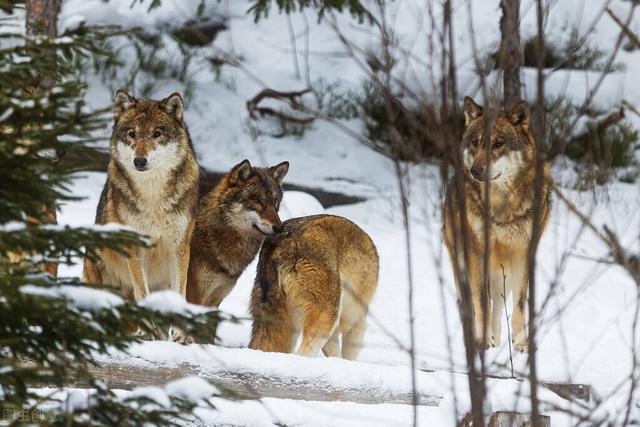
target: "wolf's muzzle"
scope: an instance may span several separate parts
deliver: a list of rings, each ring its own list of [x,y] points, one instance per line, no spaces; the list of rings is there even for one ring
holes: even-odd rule
[[[146,170],[146,167],[148,162],[146,158],[142,157],[135,157],[133,161],[135,167],[138,171],[142,171]]]

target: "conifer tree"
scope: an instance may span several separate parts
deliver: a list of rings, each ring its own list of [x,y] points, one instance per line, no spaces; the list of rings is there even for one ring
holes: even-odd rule
[[[168,392],[166,401],[158,402],[141,392],[125,396],[115,394],[93,378],[87,368],[103,353],[123,349],[142,338],[131,333],[137,329],[149,335],[174,325],[200,340],[210,339],[218,319],[217,311],[197,314],[161,312],[128,302],[107,291],[83,287],[78,280],[58,279],[42,270],[45,264],[69,263],[76,259],[95,256],[95,249],[102,248],[124,251],[133,245],[147,245],[145,238],[130,230],[110,226],[94,227],[62,226],[48,223],[47,208],[77,198],[71,192],[72,171],[62,161],[52,161],[47,150],[91,153],[94,131],[105,126],[112,118],[109,110],[91,111],[84,102],[86,84],[80,79],[81,58],[107,54],[103,42],[118,32],[114,27],[82,27],[58,37],[30,34],[26,37],[20,29],[25,23],[19,17],[24,11],[2,1],[3,11],[15,12],[16,17],[3,18],[3,26],[17,30],[0,34],[0,411],[2,421],[11,424],[37,423],[78,425],[169,424],[188,415],[196,403]],[[92,388],[80,405],[71,402],[64,387],[72,381],[89,384]],[[37,387],[50,387],[46,393]]]

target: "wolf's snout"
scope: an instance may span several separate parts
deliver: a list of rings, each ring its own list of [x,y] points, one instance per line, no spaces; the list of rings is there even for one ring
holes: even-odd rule
[[[133,162],[136,169],[141,171],[144,170],[147,165],[148,162],[146,158],[142,157],[136,157]]]
[[[473,165],[470,170],[472,176],[478,180],[483,179],[486,169],[484,166],[477,165]]]

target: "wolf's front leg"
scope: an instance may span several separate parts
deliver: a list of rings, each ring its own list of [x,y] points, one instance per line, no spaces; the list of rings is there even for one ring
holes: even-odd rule
[[[181,240],[175,243],[171,258],[171,274],[170,281],[171,289],[177,292],[181,295],[186,298],[186,290],[189,266],[190,258],[190,242],[194,223],[191,220]]]
[[[528,352],[528,336],[526,328],[526,310],[528,290],[528,274],[513,288],[513,298],[514,310],[512,322],[512,330],[514,347],[517,351],[524,352]]]
[[[148,285],[147,275],[142,262],[142,254],[138,251],[134,251],[127,259],[127,263],[131,278],[133,289],[134,300],[137,302],[144,298],[150,293]]]
[[[473,320],[476,345],[483,348],[488,348],[495,347],[495,343],[492,338],[491,323],[491,307],[489,303],[487,288],[485,285],[485,276],[482,270],[482,258],[481,254],[475,253],[469,255],[469,266],[471,291],[473,311]]]
[[[175,245],[171,261],[171,275],[170,279],[171,289],[179,293],[182,297],[186,299],[186,289],[189,269],[190,257],[190,243],[194,222],[190,221],[186,231],[180,241]],[[185,344],[194,343],[195,339],[191,336],[187,334],[179,328],[172,326],[169,331],[169,340]]]

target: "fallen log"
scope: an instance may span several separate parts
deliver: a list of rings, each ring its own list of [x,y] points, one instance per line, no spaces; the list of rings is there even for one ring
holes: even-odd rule
[[[526,414],[514,412],[499,411],[492,414],[489,423],[489,427],[529,427],[534,425],[530,414]],[[550,427],[550,417],[548,416],[540,415],[538,427]]]
[[[83,171],[88,171],[105,172],[109,161],[109,156],[106,152],[95,150],[69,150],[64,156],[60,163],[62,166],[72,170]],[[289,183],[285,181],[283,185],[284,190],[289,191],[300,191],[308,193],[312,195],[326,208],[342,205],[358,203],[366,200],[361,197],[328,191],[318,188],[308,187],[300,185]],[[200,195],[204,194],[214,187],[225,174],[216,172],[201,168]]]
[[[171,381],[188,376],[199,376],[218,386],[236,399],[259,399],[264,397],[313,401],[346,401],[364,404],[394,403],[411,405],[413,401],[411,391],[399,392],[387,389],[380,383],[354,385],[334,384],[322,378],[310,378],[303,376],[299,378],[282,378],[271,376],[255,371],[240,372],[225,368],[213,369],[207,366],[206,370],[194,365],[184,364],[173,366],[163,366],[153,362],[131,364],[124,361],[108,361],[88,368],[89,372],[98,380],[102,381],[108,388],[130,390],[139,386],[162,386]],[[419,394],[416,404],[426,406],[438,406],[442,396]],[[81,388],[90,387],[89,383],[81,379],[70,378],[66,386]]]

